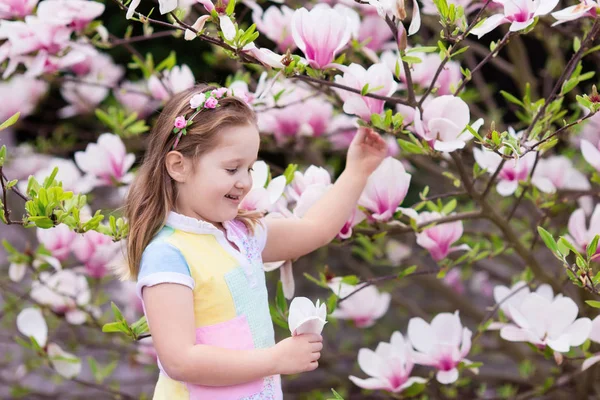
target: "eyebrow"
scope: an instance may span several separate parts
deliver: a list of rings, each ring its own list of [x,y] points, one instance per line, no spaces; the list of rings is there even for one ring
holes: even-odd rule
[[[242,158],[235,158],[237,159],[232,159],[225,161],[228,163],[238,163],[243,162],[246,160]],[[256,158],[250,163],[253,164],[259,159]]]

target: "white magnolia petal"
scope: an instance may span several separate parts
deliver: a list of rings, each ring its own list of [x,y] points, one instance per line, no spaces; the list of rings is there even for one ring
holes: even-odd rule
[[[44,347],[46,344],[48,331],[48,327],[44,318],[40,310],[36,308],[26,308],[19,313],[16,320],[17,328],[19,332],[28,337],[32,336],[41,347]]]

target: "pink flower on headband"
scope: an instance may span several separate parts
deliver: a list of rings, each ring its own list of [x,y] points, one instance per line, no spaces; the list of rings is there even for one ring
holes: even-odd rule
[[[200,93],[193,96],[190,101],[190,107],[194,109],[198,108],[198,107],[202,106],[202,105],[206,98],[205,93]]]
[[[174,126],[176,128],[181,129],[186,127],[187,122],[183,116],[178,116],[175,121]]]
[[[218,102],[216,98],[214,97],[211,97],[207,98],[204,104],[205,109],[206,108],[213,109],[217,106]]]
[[[223,95],[227,93],[228,89],[226,88],[218,88],[220,89],[215,89],[210,93],[217,98],[219,98],[223,97]]]

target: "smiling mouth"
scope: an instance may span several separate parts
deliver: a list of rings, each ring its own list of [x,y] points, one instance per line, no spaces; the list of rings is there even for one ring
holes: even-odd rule
[[[235,201],[239,201],[241,196],[235,196],[227,194],[226,196],[225,194],[225,197],[231,200]]]

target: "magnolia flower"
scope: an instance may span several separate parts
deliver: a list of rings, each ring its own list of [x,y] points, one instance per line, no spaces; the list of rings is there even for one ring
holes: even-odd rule
[[[600,344],[600,316],[597,316],[592,322],[592,326],[589,337],[590,340]],[[596,353],[590,357],[585,360],[582,365],[582,372],[589,368],[593,365],[600,361],[600,353]]]
[[[397,83],[394,81],[392,73],[385,64],[379,63],[372,65],[367,69],[357,63],[353,63],[347,67],[338,67],[344,71],[344,75],[337,75],[333,78],[335,82],[362,91],[366,84],[370,88],[369,93],[385,96],[390,96],[397,90]],[[384,101],[339,89],[334,89],[344,102],[343,109],[345,113],[356,115],[365,120],[370,121],[371,113],[381,114],[384,107]]]
[[[106,275],[108,271],[109,264],[118,258],[121,248],[119,243],[113,242],[111,237],[95,231],[88,231],[83,234],[78,234],[74,240],[71,248],[77,259],[85,264],[85,270],[88,275],[95,278],[100,278]]]
[[[51,1],[43,1],[39,3],[36,14],[42,20],[58,25],[63,25],[71,27],[78,31],[83,29],[92,21],[104,12],[105,5],[99,2],[83,0],[53,0]]]
[[[590,183],[585,175],[579,171],[574,167],[572,162],[568,157],[562,156],[554,156],[546,158],[542,158],[538,160],[538,164],[532,178],[531,182],[541,190],[548,193],[552,193],[559,189],[583,190],[587,190],[591,188]]]
[[[600,5],[596,2],[589,0],[582,0],[576,5],[570,6],[558,11],[551,14],[557,21],[551,25],[555,26],[566,22],[575,20],[584,17],[590,17],[595,18],[597,15],[597,9]]]
[[[552,300],[535,293],[529,293],[518,307],[508,306],[511,317],[515,324],[509,324],[500,330],[500,335],[503,339],[513,342],[528,342],[542,348],[548,345],[552,349],[561,353],[568,352],[570,348],[581,345],[588,337],[592,328],[592,321],[588,318],[580,318],[576,320],[579,309],[573,300],[567,297],[557,296]]]
[[[208,15],[203,15],[198,18],[197,19],[192,26],[195,30],[195,32],[189,29],[186,29],[185,32],[184,39],[188,41],[190,41],[196,38],[198,34],[202,32],[204,28],[206,21],[211,18],[211,14],[206,14]]]
[[[386,255],[389,260],[393,266],[398,266],[402,264],[400,263],[411,255],[411,248],[408,246],[394,239],[390,239],[387,243],[385,249]]]
[[[525,281],[518,281],[509,288],[502,285],[495,286],[493,290],[493,295],[494,299],[507,318],[512,319],[511,312],[511,308],[519,308],[526,297],[533,292],[531,292]],[[534,292],[550,301],[554,300],[554,294],[551,286],[547,284],[541,284]],[[498,322],[490,324],[488,329],[493,330],[499,329],[507,325],[503,323]],[[562,297],[562,294],[558,294],[557,297]]]
[[[154,109],[158,107],[158,101],[153,99],[148,91],[147,85],[145,81],[140,81],[134,82],[128,81],[124,81],[118,89],[113,89],[113,93],[117,101],[129,112],[136,112],[140,118],[144,118],[153,112]]]
[[[331,185],[331,177],[328,171],[324,168],[311,165],[306,170],[304,173],[295,170],[293,180],[287,188],[286,195],[292,199],[290,200],[298,201],[303,193],[310,185],[319,184],[327,186]]]
[[[48,89],[48,84],[40,80],[34,79],[21,75],[17,75],[7,81],[0,81],[0,121],[4,121],[19,111],[22,119],[33,112],[42,96],[44,96]]]
[[[411,65],[411,78],[413,84],[417,84],[425,88],[429,87],[442,61],[437,54],[418,52],[419,46],[411,49],[410,56],[420,58],[421,62]],[[437,95],[448,95],[452,93],[452,88],[456,88],[461,80],[462,76],[459,63],[454,61],[447,62],[438,76],[434,86],[437,88]],[[397,50],[395,51],[388,50],[381,54],[381,62],[386,64],[392,73],[396,73],[396,64],[398,68],[400,80],[406,83],[406,74],[404,70],[404,65],[399,57]],[[412,122],[410,118],[407,123]]]
[[[365,43],[365,47],[374,51],[378,51],[393,37],[393,33],[386,24],[383,24],[380,18],[374,15],[365,16],[360,24],[358,36],[358,42]]]
[[[76,236],[76,233],[70,229],[66,224],[61,224],[49,229],[37,229],[37,237],[40,243],[42,243],[46,249],[50,251],[55,258],[62,262],[68,258],[70,251],[71,244]]]
[[[396,331],[392,334],[390,343],[384,342],[380,342],[375,351],[365,348],[361,348],[358,353],[358,362],[359,366],[363,372],[371,377],[367,379],[363,379],[352,376],[348,377],[352,382],[363,389],[376,390],[384,390],[395,393],[399,393],[416,383],[425,383],[426,379],[419,377],[410,377],[414,364],[412,356],[413,352],[410,341],[406,340],[401,333]]]
[[[519,31],[527,28],[533,23],[536,17],[545,15],[551,12],[558,4],[558,0],[539,0],[535,1],[525,0],[495,0],[496,3],[501,4],[504,8],[503,13],[493,15],[488,18],[480,25],[471,30],[472,34],[476,35],[480,38],[487,33],[493,30],[500,25],[506,23],[511,23],[509,30],[513,32]]]
[[[352,293],[357,292],[338,304],[337,308],[331,313],[332,317],[340,319],[348,319],[353,321],[358,328],[366,328],[374,325],[375,321],[384,316],[390,306],[391,296],[389,293],[380,293],[376,287],[365,283],[357,285],[351,285],[342,282],[342,278],[333,278],[328,283],[329,288],[340,298],[346,297]]]
[[[410,183],[411,175],[405,172],[404,165],[398,160],[388,156],[369,177],[364,190],[359,200],[359,204],[367,209],[372,213],[371,217],[379,221],[387,221],[391,219],[399,206],[406,196]]]
[[[62,182],[62,186],[65,191],[71,191],[82,194],[88,193],[94,187],[95,179],[93,176],[89,175],[82,176],[81,172],[77,168],[73,161],[59,158],[53,158],[47,165],[47,167],[40,169],[33,175],[39,183],[43,184],[44,180],[53,172],[54,168],[58,168],[58,172],[55,178],[56,181]],[[27,188],[27,181],[22,181],[17,184],[21,192],[25,192]]]
[[[355,208],[352,213],[343,226],[337,236],[339,238],[343,240],[352,237],[352,228],[357,225],[361,223],[368,216],[359,209]]]
[[[573,244],[576,249],[581,252],[587,252],[587,247],[592,241],[596,235],[600,235],[600,204],[594,208],[594,211],[591,217],[589,227],[586,226],[586,217],[583,209],[578,209],[571,214],[568,224],[569,234],[566,235],[566,239]],[[595,254],[600,254],[600,245],[598,248]]]
[[[32,266],[36,269],[39,269],[39,267],[46,264],[52,267],[57,271],[62,269],[62,266],[60,262],[57,258],[43,254],[36,254],[36,255],[32,262]],[[25,263],[20,263],[12,262],[9,267],[9,272],[8,270],[9,278],[14,282],[20,282],[25,275],[28,265]]]
[[[249,211],[259,210],[260,211],[269,211],[272,207],[282,195],[286,185],[286,180],[285,176],[281,175],[273,179],[267,184],[269,173],[269,168],[264,161],[258,161],[253,164],[251,173],[252,179],[252,188],[239,205],[239,208]]]
[[[113,186],[119,183],[130,183],[133,178],[133,173],[127,173],[135,161],[135,155],[132,153],[127,154],[126,149],[120,137],[116,135],[108,133],[101,134],[96,143],[92,143],[88,144],[85,151],[79,151],[75,153],[75,161],[80,169],[89,174],[95,176],[101,185]]]
[[[412,318],[408,325],[408,337],[416,350],[413,356],[413,360],[417,364],[432,366],[438,369],[436,379],[443,384],[449,384],[454,382],[458,379],[459,373],[457,367],[461,361],[468,365],[470,361],[464,357],[470,352],[472,332],[461,324],[458,311],[453,314],[449,313],[441,313],[435,316],[430,324],[419,318]]]
[[[325,303],[321,304],[319,300],[314,304],[307,297],[296,297],[291,302],[289,310],[288,323],[290,331],[293,336],[304,334],[321,334],[323,328],[326,323],[327,311]]]
[[[57,313],[65,314],[67,322],[76,325],[84,323],[87,317],[87,313],[79,308],[89,305],[91,295],[86,278],[77,274],[71,270],[61,270],[52,274],[45,272],[41,272],[39,276],[39,281],[32,282],[31,296],[34,300],[42,304],[50,306]]]
[[[526,154],[522,157],[505,162],[498,176],[498,182],[496,186],[497,192],[502,196],[511,196],[517,189],[520,182],[527,180],[535,162],[535,153],[531,152]],[[475,160],[479,166],[490,174],[494,174],[502,161],[502,157],[490,150],[474,148],[473,153]],[[543,179],[538,179],[538,188],[549,189],[549,187],[545,186]]]
[[[398,19],[402,21],[406,18],[406,12],[403,0],[368,0],[368,3],[376,8],[378,13],[381,18],[389,17]],[[421,22],[419,8],[417,1],[413,0],[413,10],[411,23],[408,30],[409,36],[415,33],[419,30]]]
[[[5,19],[22,18],[26,16],[31,14],[38,2],[38,0],[2,0],[0,3],[0,19]]]
[[[257,47],[255,43],[252,42],[245,45],[241,51],[246,52],[253,56],[265,66],[278,69],[284,68],[282,61],[283,56],[274,52],[267,48],[261,48]]]
[[[152,96],[157,100],[166,101],[173,95],[190,88],[194,86],[195,82],[194,76],[190,68],[185,64],[181,66],[174,66],[171,70],[163,72],[163,77],[161,81],[156,75],[152,75],[148,81],[148,88]]]
[[[36,308],[26,308],[21,311],[17,317],[17,328],[20,333],[28,337],[33,337],[41,348],[45,348],[51,364],[54,370],[60,375],[68,379],[78,376],[81,371],[81,362],[77,357],[70,353],[64,352],[56,343],[49,343],[46,347],[48,332],[48,327],[44,318],[40,310]]]
[[[297,47],[292,37],[290,27],[292,23],[292,19],[294,14],[294,10],[284,5],[278,7],[273,5],[268,8],[262,14],[262,8],[258,8],[252,13],[253,21],[260,32],[277,44],[279,51],[284,52],[289,48],[291,52]]]
[[[339,51],[347,44],[350,39],[351,33],[351,26],[346,18],[336,10],[324,7],[316,7],[309,11],[303,7],[294,12],[291,23],[292,35],[294,41],[298,47],[305,55],[310,65],[314,68],[320,69],[328,67],[333,61]]]
[[[176,9],[178,5],[178,0],[159,0],[159,10],[161,14],[165,14],[170,12]],[[126,15],[126,19],[131,19],[133,16],[137,8],[141,2],[141,0],[133,0],[130,4],[127,11]]]
[[[587,140],[583,139],[585,140],[581,140],[581,151],[583,156],[588,163],[592,166],[600,173],[600,143],[596,145],[593,144]]]
[[[465,244],[453,247],[450,246],[455,242],[460,239],[463,233],[463,226],[462,221],[456,221],[438,224],[421,232],[416,234],[417,244],[429,251],[434,260],[439,261],[447,257],[449,253],[461,250],[470,250],[469,246]],[[417,223],[422,224],[442,218],[444,215],[437,212],[423,212],[418,215]]]
[[[418,135],[430,142],[435,150],[449,152],[464,148],[465,144],[473,138],[472,134],[466,128],[470,118],[470,112],[467,104],[461,98],[450,95],[444,95],[434,99],[425,106],[422,117],[419,109],[415,107],[414,126],[415,130]],[[473,124],[473,130],[478,130],[483,123],[481,118]]]

